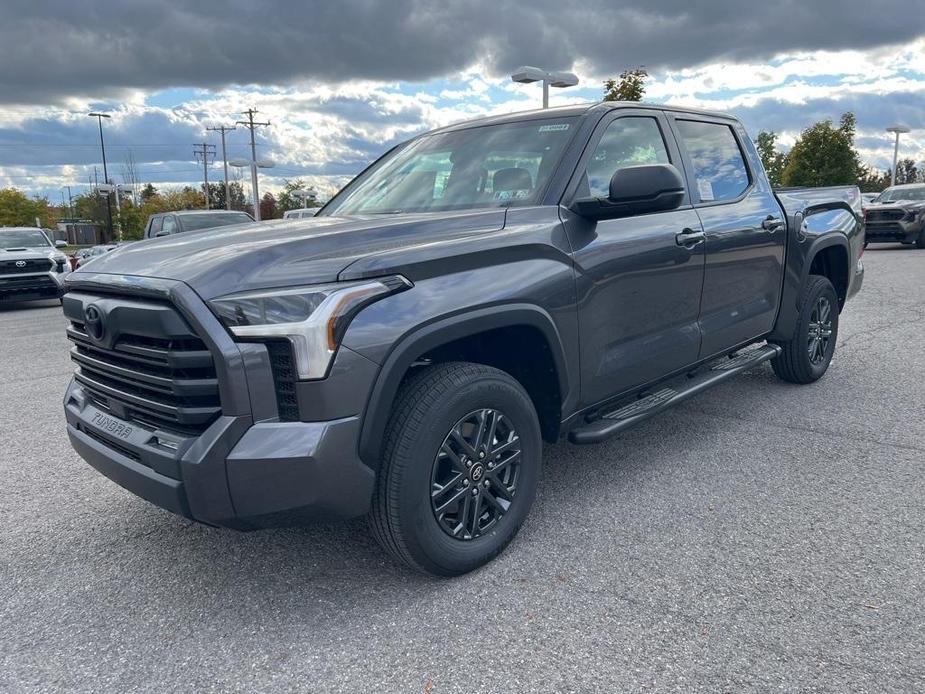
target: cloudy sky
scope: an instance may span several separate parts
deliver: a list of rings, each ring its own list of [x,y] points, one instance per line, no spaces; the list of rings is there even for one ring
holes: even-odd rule
[[[3,66],[0,72],[0,187],[13,186],[60,202],[63,185],[81,193],[100,162],[98,132],[88,110],[107,110],[114,116],[105,124],[110,177],[122,182],[127,156],[133,157],[139,179],[163,187],[201,182],[202,170],[193,157],[193,142],[219,142],[207,125],[233,124],[249,106],[272,125],[259,131],[259,156],[276,161],[276,168],[261,177],[266,190],[278,188],[286,178],[301,177],[325,193],[332,192],[392,144],[429,128],[485,114],[523,110],[538,106],[540,87],[510,83],[509,73],[522,63],[575,71],[583,81],[579,87],[553,91],[552,105],[599,100],[602,81],[628,67],[643,65],[651,72],[647,100],[733,111],[751,131],[776,130],[786,148],[808,124],[852,110],[858,118],[858,147],[864,160],[881,169],[891,164],[891,140],[884,128],[899,121],[914,129],[902,142],[902,155],[925,161],[925,2],[783,1],[757,6],[723,0],[711,2],[592,0],[567,5],[558,0],[465,0],[448,3],[420,0],[347,0],[303,3],[271,0],[180,1],[4,0],[4,20],[0,24]],[[247,156],[247,130],[228,133],[229,159]],[[209,179],[220,179],[221,164],[214,164]]]

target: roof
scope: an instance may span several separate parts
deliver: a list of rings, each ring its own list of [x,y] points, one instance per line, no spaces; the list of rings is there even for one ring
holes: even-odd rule
[[[484,117],[465,121],[433,130],[427,134],[449,132],[471,128],[504,123],[561,117],[570,117],[583,116],[597,112],[601,115],[607,112],[621,108],[637,108],[694,114],[702,116],[732,120],[737,120],[734,116],[726,113],[656,103],[642,102],[610,101],[612,102],[596,102],[556,107],[545,109],[538,109]]]

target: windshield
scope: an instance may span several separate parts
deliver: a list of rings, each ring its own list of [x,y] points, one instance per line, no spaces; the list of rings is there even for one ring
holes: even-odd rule
[[[0,229],[0,249],[6,250],[20,248],[31,248],[51,246],[51,243],[42,231],[38,229],[20,229],[6,230]]]
[[[877,202],[893,202],[903,200],[925,200],[925,185],[911,188],[888,188],[877,198]]]
[[[576,118],[564,117],[485,126],[422,137],[383,157],[371,171],[361,177],[343,194],[334,199],[324,211],[324,215],[378,214],[465,209],[537,204],[556,165],[571,135]]]
[[[215,214],[199,214],[179,215],[184,231],[193,231],[235,224],[245,223],[254,221],[245,213],[219,213]]]

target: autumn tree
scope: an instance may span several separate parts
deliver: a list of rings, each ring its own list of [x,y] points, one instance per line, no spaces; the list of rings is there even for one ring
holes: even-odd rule
[[[271,192],[267,192],[261,197],[260,204],[260,215],[262,220],[267,220],[281,217],[281,212],[279,212],[275,196]]]
[[[646,87],[645,83],[648,73],[643,66],[625,70],[620,75],[618,80],[609,79],[604,82],[604,101],[641,101],[644,96]]]
[[[817,186],[850,185],[857,183],[860,160],[854,146],[855,116],[849,112],[842,116],[839,126],[834,126],[831,120],[820,121],[803,131],[788,155],[782,174],[782,183],[786,186]]]
[[[7,189],[0,189],[0,226],[35,226],[37,217],[42,227],[51,227],[54,222],[54,216],[47,199],[42,197],[30,198],[20,191],[12,188]]]

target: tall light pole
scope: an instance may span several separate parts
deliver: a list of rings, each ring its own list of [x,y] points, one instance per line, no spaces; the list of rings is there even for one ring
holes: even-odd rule
[[[228,174],[228,164],[226,148],[225,132],[236,130],[236,127],[220,126],[214,127],[207,127],[206,131],[216,131],[221,133],[222,154],[223,158],[224,174],[225,202],[225,206],[226,210],[231,210],[230,189]]]
[[[886,131],[895,134],[893,161],[891,176],[891,186],[896,185],[896,170],[898,162],[898,151],[900,134],[911,132],[909,127],[897,124],[886,128]]]
[[[269,126],[270,122],[255,122],[254,117],[258,109],[251,108],[243,112],[249,119],[245,121],[238,121],[235,123],[245,126],[250,130],[251,151],[251,159],[250,164],[252,183],[252,190],[254,201],[254,217],[255,221],[261,221],[260,204],[258,193],[258,183],[257,170],[258,166],[256,154],[255,135],[255,131],[256,127],[265,126]]]
[[[578,77],[573,73],[569,72],[549,72],[540,68],[528,66],[522,66],[511,75],[512,81],[526,84],[541,81],[543,88],[543,109],[549,108],[549,87],[562,88],[578,85],[579,81]]]
[[[102,162],[104,170],[104,183],[109,184],[102,127],[101,123],[103,118],[112,118],[109,114],[94,112],[87,114],[91,117],[96,117],[98,120],[102,157]],[[111,199],[107,195],[108,230],[110,239],[112,239],[114,234],[113,227],[113,221]]]

